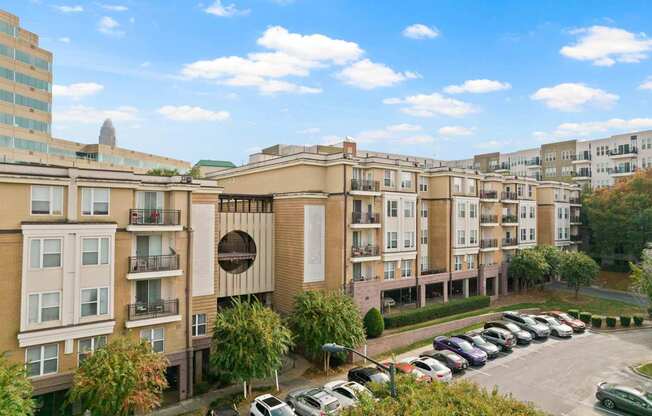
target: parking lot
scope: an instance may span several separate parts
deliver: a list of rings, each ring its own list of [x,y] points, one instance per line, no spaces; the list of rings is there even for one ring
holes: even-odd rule
[[[627,332],[616,332],[608,334],[587,332],[566,340],[550,338],[546,341],[535,341],[529,346],[517,347],[510,353],[501,353],[501,357],[491,361],[481,368],[471,368],[461,375],[491,390],[495,385],[503,393],[511,393],[519,400],[534,402],[540,408],[554,415],[580,416],[597,415],[619,415],[620,413],[606,410],[597,404],[595,398],[596,385],[600,382],[605,381],[641,386],[648,390],[652,390],[652,382],[633,373],[628,367],[633,364],[652,360],[652,330],[636,330]],[[432,347],[425,347],[402,354],[398,359],[418,354]]]

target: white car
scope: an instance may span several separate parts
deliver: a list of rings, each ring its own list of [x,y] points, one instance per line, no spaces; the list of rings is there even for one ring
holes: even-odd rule
[[[338,380],[325,384],[323,388],[329,393],[337,398],[340,402],[343,408],[354,406],[357,404],[361,395],[368,394],[370,397],[373,396],[370,390],[356,382],[343,380]]]
[[[557,337],[568,338],[572,337],[573,333],[573,329],[569,326],[560,322],[552,316],[544,315],[539,315],[535,316],[531,315],[535,320],[542,323],[546,325],[550,328],[552,335]]]
[[[446,365],[435,359],[427,357],[410,357],[401,361],[413,365],[417,370],[430,377],[434,381],[442,381],[447,382],[452,380],[452,372]]]
[[[249,412],[249,416],[296,416],[295,412],[285,403],[271,394],[267,394],[256,397],[251,404]]]

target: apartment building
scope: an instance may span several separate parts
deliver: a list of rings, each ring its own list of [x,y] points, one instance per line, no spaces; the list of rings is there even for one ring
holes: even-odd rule
[[[193,194],[218,196],[220,190],[213,181],[141,175],[130,172],[12,164],[0,164],[0,192],[5,203],[0,205],[0,257],[3,263],[3,274],[0,280],[4,301],[0,319],[5,323],[0,338],[0,351],[5,351],[11,361],[24,363],[43,412],[59,407],[65,391],[70,385],[73,372],[88,354],[103,345],[116,334],[149,341],[155,351],[165,354],[171,363],[167,373],[171,387],[166,397],[185,398],[191,391],[190,377],[193,367],[191,305],[191,270],[190,259],[192,235],[189,225]]]
[[[580,231],[581,222],[580,217],[581,203],[579,186],[561,182],[545,181],[539,183],[537,200],[539,239],[539,244],[551,245],[575,251],[582,238]]]

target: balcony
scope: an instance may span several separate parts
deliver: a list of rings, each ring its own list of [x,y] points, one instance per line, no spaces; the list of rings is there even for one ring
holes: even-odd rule
[[[592,159],[591,157],[591,153],[587,151],[584,151],[577,154],[571,156],[571,160],[573,164],[577,164],[590,163]]]
[[[571,175],[574,179],[575,180],[581,180],[586,179],[584,180],[591,178],[592,174],[591,170],[589,169],[583,168],[576,171],[571,171]]]
[[[498,199],[498,195],[497,191],[493,190],[480,190],[480,199]]]
[[[351,253],[352,261],[356,262],[365,261],[371,261],[380,259],[380,250],[378,246],[372,245],[365,245],[363,246],[352,246]]]
[[[172,255],[140,256],[135,256],[129,257],[129,272],[127,275],[127,280],[137,280],[154,278],[180,276],[183,272],[179,268],[179,257],[176,253]]]
[[[360,194],[371,193],[375,194],[380,192],[380,182],[378,181],[362,179],[351,179],[351,190],[353,194]]]
[[[541,161],[539,157],[535,157],[531,159],[526,161],[526,166],[530,167],[540,167],[541,165]]]
[[[608,155],[613,158],[627,158],[636,157],[638,151],[636,147],[624,146],[626,147],[621,147],[617,149],[612,149],[608,151]]]
[[[570,235],[570,241],[577,242],[581,242],[582,240],[582,239],[581,235]]]
[[[370,213],[356,212],[352,212],[352,219],[351,224],[352,228],[380,228],[380,214]]]
[[[581,204],[581,198],[569,198],[569,202],[570,204],[579,205]]]
[[[516,202],[518,198],[517,193],[515,192],[501,192],[501,200],[504,201],[512,201]]]
[[[580,216],[571,216],[570,220],[571,224],[580,224],[581,222]]]
[[[442,273],[446,273],[446,269],[444,268],[430,268],[432,269],[422,270],[421,270],[419,274],[422,276],[438,274]]]
[[[494,249],[498,248],[498,239],[484,239],[480,240],[480,249]]]
[[[169,322],[180,321],[182,316],[179,313],[179,299],[170,299],[168,300],[162,300],[149,303],[137,303],[127,305],[128,313],[128,319],[125,324],[127,328],[131,328],[165,323]]]
[[[183,229],[180,223],[181,210],[150,209],[129,209],[129,224],[126,229],[129,231],[179,231]]]
[[[481,215],[480,219],[480,223],[483,225],[492,224],[498,224],[498,216],[496,215]]]
[[[635,171],[636,173],[637,169],[635,166],[625,165],[623,166],[618,166],[614,168],[610,168],[607,170],[611,175],[616,176],[625,176],[632,175]]]
[[[519,244],[518,243],[516,238],[503,238],[502,241],[502,247],[505,248],[511,247],[515,247]]]
[[[364,276],[360,275],[362,276],[353,276],[352,280],[354,281],[352,282],[358,282],[375,281],[379,280],[378,276]]]
[[[518,224],[518,219],[516,215],[503,215],[502,218],[502,223],[503,225],[508,224]]]

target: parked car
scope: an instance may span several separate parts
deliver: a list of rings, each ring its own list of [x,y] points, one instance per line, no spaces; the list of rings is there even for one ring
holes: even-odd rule
[[[574,318],[566,313],[558,311],[550,311],[545,313],[546,315],[551,316],[557,319],[561,323],[565,324],[571,327],[575,333],[582,333],[585,331],[586,327],[585,323],[578,319]]]
[[[634,415],[645,416],[652,416],[652,393],[642,391],[636,388],[619,385],[604,382],[597,385],[596,399],[605,407],[611,410],[616,409],[621,410]]]
[[[335,397],[339,400],[343,408],[355,406],[359,400],[360,396],[366,394],[372,397],[372,393],[367,388],[356,382],[343,380],[339,380],[331,382],[324,385],[324,390]]]
[[[537,321],[546,325],[550,328],[551,335],[558,337],[564,338],[568,338],[572,337],[573,329],[569,326],[560,322],[555,318],[551,316],[545,315],[538,315],[532,317]]]
[[[515,337],[512,332],[506,329],[497,327],[490,327],[484,330],[480,333],[484,339],[500,348],[504,351],[509,351],[516,345],[517,341]]]
[[[445,365],[453,372],[460,372],[468,368],[468,361],[464,358],[452,351],[448,350],[430,350],[420,354],[420,357],[427,357],[432,358],[439,361]]]
[[[433,358],[427,357],[410,357],[403,360],[416,368],[416,370],[429,377],[431,380],[448,382],[448,381],[452,380],[452,371],[443,363]]]
[[[543,339],[547,338],[550,334],[550,328],[546,325],[539,322],[532,318],[527,315],[517,312],[513,312],[509,311],[503,313],[503,320],[513,323],[517,325],[522,329],[530,333],[534,339]]]
[[[532,340],[532,335],[515,324],[510,322],[504,321],[493,321],[485,323],[484,328],[499,328],[507,330],[511,332],[515,337],[518,344],[528,345]]]
[[[321,388],[302,388],[290,392],[286,397],[286,402],[294,411],[298,416],[315,416],[336,415],[340,413],[342,406],[338,399]]]
[[[407,362],[402,361],[398,363],[394,363],[396,372],[397,374],[400,373],[404,374],[411,375],[418,381],[423,382],[431,382],[432,380],[430,376],[424,374],[416,369],[414,366]],[[389,368],[390,362],[381,363]],[[389,375],[383,368],[378,368],[382,371],[384,371]]]
[[[435,338],[433,345],[436,350],[449,350],[454,352],[466,359],[472,365],[477,366],[481,366],[485,364],[487,360],[487,354],[479,348],[475,347],[469,342],[459,338],[454,337],[450,338],[444,336],[440,336]]]
[[[471,334],[463,334],[455,335],[454,337],[464,340],[468,342],[475,347],[483,351],[487,354],[487,359],[493,359],[498,357],[500,351],[498,347],[490,342],[484,339],[481,334],[477,333]]]
[[[296,414],[289,405],[274,396],[270,394],[267,394],[256,397],[250,406],[249,416],[293,416]]]
[[[356,382],[364,386],[371,382],[381,383],[380,384],[389,382],[389,376],[380,370],[376,368],[370,367],[356,367],[349,370],[348,375],[348,380]]]

